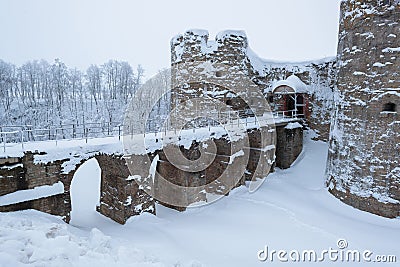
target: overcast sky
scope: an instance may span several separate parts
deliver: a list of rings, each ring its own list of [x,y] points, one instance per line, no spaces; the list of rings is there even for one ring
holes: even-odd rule
[[[217,32],[227,29],[244,30],[247,34],[251,48],[262,58],[287,61],[300,61],[336,55],[339,12],[339,0],[200,0],[196,1],[184,0],[140,0],[4,0],[0,0],[0,59],[19,65],[29,60],[43,58],[52,63],[55,58],[59,58],[69,66],[84,70],[91,64],[101,64],[110,59],[126,60],[133,66],[140,64],[145,68],[147,78],[170,64],[170,39],[175,35],[191,28],[207,29],[210,33],[210,39],[214,39]]]

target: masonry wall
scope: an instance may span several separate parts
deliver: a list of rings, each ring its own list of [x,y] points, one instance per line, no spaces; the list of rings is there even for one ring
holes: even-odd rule
[[[333,99],[337,65],[335,58],[312,62],[296,63],[283,63],[269,62],[259,58],[250,49],[246,35],[239,31],[228,31],[218,34],[214,41],[210,39],[207,31],[201,30],[188,30],[184,34],[174,37],[171,41],[171,50],[172,80],[181,75],[179,65],[195,62],[210,62],[214,64],[223,64],[229,68],[227,72],[235,82],[240,83],[238,73],[241,73],[254,83],[267,99],[271,94],[272,86],[276,81],[283,80],[293,74],[300,78],[308,87],[309,103],[306,118],[306,122],[311,129],[315,130],[318,135],[317,139],[325,141],[329,139],[330,122],[333,109]],[[172,104],[174,105],[175,98],[196,97],[203,94],[197,89],[206,87],[204,85],[191,83],[177,89],[173,86]],[[248,108],[238,96],[233,97],[225,90],[230,88],[220,88],[213,91],[220,91],[221,95],[213,94],[214,98],[220,99],[224,103],[232,103],[233,108],[237,110]]]
[[[361,1],[350,0],[342,2],[338,52],[338,69],[337,84],[338,94],[336,102],[337,106],[332,122],[327,174],[327,182],[331,193],[348,204],[360,209],[386,217],[396,217],[400,215],[400,172],[399,165],[400,121],[399,114],[400,96],[399,92],[400,84],[400,40],[399,36],[400,30],[399,18],[400,14],[400,2],[371,0]],[[395,104],[395,110],[388,112],[384,110],[387,103]]]
[[[291,165],[297,158],[302,151],[303,147],[303,127],[289,128],[285,127],[286,125],[276,127],[277,134],[276,151],[276,166],[282,169],[290,168]]]
[[[33,209],[57,216],[61,216],[65,220],[69,216],[69,212],[70,206],[64,200],[69,197],[64,194],[55,195],[48,197],[41,198],[33,200],[21,202],[14,204],[7,205],[3,206],[0,206],[0,212],[7,212],[16,211],[20,210]]]
[[[101,169],[101,186],[100,205],[97,210],[102,214],[110,218],[119,223],[124,224],[129,217],[145,212],[155,213],[154,199],[140,189],[137,183],[133,179],[129,179],[130,173],[125,161],[121,156],[100,154],[96,156],[96,160],[97,160]]]
[[[20,158],[13,158],[11,159],[10,158],[2,160],[0,170],[0,196],[14,192],[20,190],[27,188],[25,178],[25,174],[22,163]]]
[[[60,175],[61,165],[63,161],[57,161],[46,164],[36,164],[33,162],[35,153],[27,152],[23,157],[8,158],[2,159],[1,158],[0,173],[0,196],[12,193],[21,190],[33,189],[38,186],[51,185],[59,181],[63,181],[63,184],[66,184],[64,180],[66,176]],[[64,220],[69,221],[70,205],[70,200],[69,193],[55,195],[9,205],[0,206],[0,212],[28,209],[34,209],[55,215],[61,216]]]
[[[252,79],[260,88],[265,93],[266,97],[273,96],[271,89],[275,81],[287,79],[290,75],[296,75],[307,87],[308,92],[306,93],[307,105],[305,108],[305,121],[308,127],[317,133],[316,140],[328,141],[329,137],[331,117],[334,107],[334,91],[336,79],[336,73],[337,69],[336,58],[331,58],[315,62],[295,63],[283,63],[276,65],[272,64],[265,67],[264,71],[261,75],[253,69],[250,63],[246,64],[250,70],[250,75],[254,77]]]
[[[244,185],[246,181],[253,181],[257,179],[265,178],[273,169],[275,162],[279,162],[278,167],[284,168],[288,168],[302,151],[303,138],[302,131],[302,127],[291,129],[284,129],[286,123],[277,129],[282,129],[275,133],[275,130],[268,127],[256,128],[247,130],[248,146],[243,146],[242,140],[238,141],[232,141],[226,136],[219,138],[210,138],[216,145],[216,154],[215,158],[211,164],[203,170],[195,172],[191,172],[185,171],[171,164],[163,151],[158,151],[159,159],[157,165],[157,172],[155,178],[155,194],[168,194],[169,203],[182,203],[186,201],[190,204],[201,201],[207,201],[205,193],[209,193],[217,195],[224,195],[229,193],[229,189],[237,186]],[[187,149],[180,147],[181,151],[186,158],[190,160],[196,160],[201,156],[198,148],[202,142],[193,141],[191,147]],[[187,192],[186,199],[182,200],[180,193],[174,194],[172,189],[164,183],[159,184],[159,175],[175,185],[187,187]],[[184,211],[185,207],[177,207],[166,203],[160,202],[165,206]],[[235,154],[241,150],[244,152],[242,156],[230,158]],[[275,134],[284,135],[275,138]],[[275,147],[277,140],[279,140],[279,145]],[[217,180],[218,178],[218,183],[212,183]],[[176,146],[171,143],[170,146]],[[265,144],[269,144],[264,148]],[[205,188],[197,188],[203,186]]]
[[[70,160],[67,158],[46,163],[34,163],[34,157],[39,153],[26,152],[24,156],[20,158],[6,159],[1,159],[0,172],[0,196],[22,190],[32,189],[39,186],[50,185],[61,181],[64,185],[64,193],[47,197],[21,202],[15,204],[0,206],[0,212],[23,210],[24,209],[34,209],[51,214],[60,216],[67,222],[69,222],[71,209],[70,186],[76,170],[88,159],[83,160],[77,165],[74,170],[65,174],[61,164]],[[101,203],[98,209],[102,214],[122,224],[130,217],[145,212],[155,213],[154,202],[142,189],[141,191],[134,180],[129,180],[129,171],[122,156],[100,154],[95,156],[99,164],[102,171],[101,192]]]

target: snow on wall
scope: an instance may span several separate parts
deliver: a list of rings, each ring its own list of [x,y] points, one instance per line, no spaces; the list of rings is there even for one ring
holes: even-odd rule
[[[6,195],[0,196],[0,205],[3,206],[22,202],[41,198],[47,197],[64,193],[64,184],[60,181],[51,185],[45,185],[36,187],[32,189],[22,190],[17,191]]]
[[[347,198],[346,202],[356,207],[385,216],[392,217],[398,216],[398,207],[388,205],[393,204],[400,205],[400,176],[397,170],[400,163],[398,157],[399,132],[400,78],[400,59],[399,54],[400,40],[396,37],[400,29],[399,21],[400,13],[399,1],[389,1],[371,0],[365,1],[350,0],[342,2],[338,52],[338,66],[337,83],[338,93],[335,97],[336,107],[331,127],[330,146],[327,173],[328,184],[330,189],[341,198],[340,194],[345,194]],[[386,103],[393,103],[396,110],[388,112],[384,110]],[[362,202],[370,203],[362,207]]]
[[[333,108],[334,90],[334,85],[336,70],[336,57],[327,58],[313,61],[295,63],[289,62],[282,62],[263,59],[257,56],[249,46],[246,34],[242,31],[229,30],[218,33],[215,38],[215,41],[210,41],[206,30],[188,30],[184,34],[174,37],[171,41],[171,62],[172,66],[182,63],[197,61],[202,63],[202,61],[228,65],[234,72],[239,71],[248,76],[258,87],[265,96],[272,94],[273,86],[288,80],[291,84],[295,83],[302,93],[308,93],[312,100],[309,105],[310,111],[310,126],[321,134],[321,139],[327,140],[329,131],[330,117]]]

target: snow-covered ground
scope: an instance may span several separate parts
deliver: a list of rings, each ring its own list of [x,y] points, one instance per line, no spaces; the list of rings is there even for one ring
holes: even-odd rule
[[[71,188],[73,207],[71,225],[64,224],[59,218],[32,210],[10,213],[0,213],[0,266],[83,266],[275,266],[293,265],[298,266],[336,266],[340,264],[347,266],[396,266],[400,260],[399,242],[400,238],[400,220],[384,218],[360,211],[344,204],[328,193],[324,183],[324,174],[328,144],[312,141],[307,135],[303,153],[290,169],[277,171],[269,176],[263,185],[254,193],[250,194],[246,187],[236,188],[230,195],[211,205],[190,209],[181,213],[157,205],[157,216],[146,214],[132,218],[124,225],[120,225],[93,211],[98,199],[100,170],[94,159],[81,166],[76,174]],[[257,253],[266,247],[271,250],[315,250],[319,255],[322,251],[331,249],[343,251],[349,250],[369,250],[374,253],[369,258],[374,259],[376,255],[397,255],[397,263],[360,263],[330,262],[327,255],[324,262],[314,263],[305,262],[297,263],[280,263],[275,254],[273,263],[268,259],[264,263],[258,260]],[[338,248],[337,243],[338,239],[346,239],[348,246],[343,250]]]

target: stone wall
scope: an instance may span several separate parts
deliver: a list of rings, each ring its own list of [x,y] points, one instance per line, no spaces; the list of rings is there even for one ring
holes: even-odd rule
[[[386,217],[391,218],[395,218],[399,216],[400,205],[393,203],[383,203],[379,201],[375,198],[371,196],[367,197],[363,197],[352,194],[348,192],[339,191],[334,188],[330,189],[329,188],[329,192],[345,203],[355,208],[372,213],[377,215]]]
[[[209,39],[208,32],[203,30],[188,30],[183,35],[178,35],[171,40],[171,53],[172,77],[173,83],[183,74],[179,66],[194,64],[193,62],[208,62],[212,64],[222,64],[227,68],[223,71],[216,71],[214,75],[219,76],[228,75],[230,80],[237,84],[242,82],[240,78],[242,74],[256,86],[266,99],[272,95],[272,87],[275,82],[286,79],[291,75],[296,75],[306,84],[309,103],[305,112],[307,125],[319,134],[318,139],[328,141],[331,115],[333,108],[333,96],[336,77],[336,59],[332,58],[313,62],[293,63],[283,63],[269,62],[258,57],[250,48],[245,33],[240,31],[225,31],[218,34],[214,41]],[[173,85],[172,104],[176,102],[175,98],[182,99],[204,95],[208,92],[221,92],[221,94],[212,93],[212,97],[229,104],[236,110],[248,108],[239,94],[234,96],[229,91],[230,85],[223,87],[210,85],[201,84],[198,80],[197,83],[186,83],[182,88],[177,88]]]
[[[290,168],[291,165],[297,158],[302,151],[303,147],[303,128],[301,127],[289,128],[284,125],[276,127],[277,134],[276,151],[276,166],[282,169]]]
[[[45,152],[41,153],[34,153],[27,151],[23,157],[10,159],[1,159],[0,172],[0,196],[22,190],[32,189],[39,186],[48,185],[52,185],[61,181],[64,186],[64,193],[9,205],[0,206],[0,211],[13,211],[25,209],[33,209],[60,216],[69,223],[71,210],[70,185],[76,170],[88,159],[84,159],[74,167],[75,169],[65,174],[63,170],[63,163],[68,162],[70,158],[44,163],[35,163],[35,156],[47,154]],[[145,212],[155,213],[154,200],[139,188],[135,181],[129,179],[129,171],[122,156],[100,154],[95,155],[102,171],[101,188],[101,203],[98,209],[100,213],[122,224],[130,217]]]
[[[155,213],[155,208],[153,198],[140,189],[138,184],[133,179],[129,179],[130,173],[125,161],[121,156],[100,154],[96,156],[96,160],[97,160],[101,169],[101,186],[100,205],[97,210],[105,216],[111,218],[119,223],[123,224],[132,216],[141,214],[143,212]]]
[[[206,166],[199,171],[186,171],[170,163],[167,157],[163,151],[158,152],[159,158],[155,180],[155,194],[169,194],[170,203],[175,202],[191,204],[202,201],[207,202],[206,193],[217,195],[222,195],[229,194],[230,189],[244,184],[245,180],[249,181],[258,178],[263,178],[267,176],[274,162],[270,160],[274,158],[274,148],[263,151],[261,149],[261,144],[265,144],[266,140],[262,143],[260,131],[268,131],[268,129],[250,129],[248,135],[250,147],[243,146],[243,140],[231,141],[227,135],[220,138],[212,138],[206,142],[214,142],[216,146],[216,152],[215,157],[210,164]],[[181,147],[179,148],[187,159],[191,161],[197,160],[200,156],[199,148],[204,142],[193,141],[191,147],[187,149]],[[173,194],[170,187],[165,188],[165,183],[160,184],[159,174],[168,181],[176,185],[182,186],[187,188],[187,194],[183,197],[187,199],[176,199],[173,197],[181,197],[181,194]],[[186,207],[178,207],[164,203],[161,204],[179,210],[184,210]],[[243,152],[239,157],[232,156],[239,152]],[[272,132],[265,139],[271,138]],[[173,143],[168,146],[176,146]]]
[[[56,183],[64,180],[65,176],[60,175],[61,165],[64,161],[57,161],[46,164],[34,164],[34,156],[38,153],[27,152],[23,157],[7,158],[1,159],[0,174],[0,196],[12,193],[21,190],[26,190],[45,185],[52,185]],[[0,206],[0,211],[12,211],[24,209],[34,209],[63,217],[64,220],[68,221],[69,217],[70,203],[68,194],[64,193],[64,194],[55,195],[9,205]]]
[[[64,175],[62,169],[62,164],[70,159],[67,158],[62,160],[56,160],[51,162],[45,163],[35,163],[34,159],[36,155],[43,155],[47,153],[43,152],[41,153],[37,152],[33,153],[28,150],[22,158],[22,163],[25,175],[24,174],[26,187],[22,189],[32,189],[38,186],[48,185],[52,185],[61,180],[67,187],[67,191],[69,191],[69,185],[71,181],[73,174],[70,178],[68,175]]]
[[[18,190],[22,190],[27,188],[25,178],[25,174],[22,163],[20,158],[9,158],[3,159],[0,163],[0,196],[14,192]]]
[[[384,216],[395,217],[400,215],[400,171],[399,167],[400,141],[400,120],[399,115],[400,95],[399,91],[400,85],[400,26],[399,22],[400,12],[400,3],[391,1],[368,0],[362,1],[351,0],[342,2],[338,51],[338,64],[336,110],[332,122],[327,174],[328,187],[333,194],[347,203],[360,209]],[[393,110],[387,110],[386,104],[392,103]]]
[[[155,200],[145,192],[143,185],[138,185],[132,175],[149,177],[149,163],[159,155],[156,164],[157,173],[155,177],[153,195],[165,194],[163,184],[159,183],[159,174],[170,182],[188,188],[186,197],[189,204],[201,201],[206,201],[206,193],[225,195],[229,193],[230,188],[244,184],[245,180],[250,181],[266,177],[275,163],[275,145],[278,139],[277,162],[285,162],[278,167],[286,168],[284,164],[290,165],[301,151],[302,143],[302,128],[291,130],[278,131],[278,135],[286,135],[275,139],[275,129],[265,126],[260,128],[249,128],[242,139],[232,141],[227,135],[220,137],[212,137],[204,142],[214,142],[216,146],[215,158],[207,168],[198,172],[184,171],[170,163],[163,150],[158,150],[146,155],[132,155],[125,159],[121,155],[96,153],[77,161],[72,170],[66,173],[64,167],[71,159],[67,157],[61,160],[56,160],[48,162],[35,161],[35,157],[47,156],[45,152],[26,152],[21,158],[1,159],[0,172],[0,193],[4,195],[21,190],[26,190],[45,185],[52,185],[61,181],[64,186],[64,193],[9,205],[0,206],[0,211],[14,211],[24,209],[34,209],[63,217],[64,221],[69,222],[71,209],[70,186],[76,170],[91,157],[95,157],[101,169],[101,181],[100,204],[97,210],[102,214],[121,224],[125,223],[129,217],[146,212],[155,213]],[[200,155],[199,147],[203,142],[193,141],[191,148],[177,147],[189,161],[196,160]],[[205,185],[202,195],[190,189]],[[173,208],[183,210],[184,208],[160,203]],[[132,163],[129,170],[126,160]],[[172,198],[176,195],[169,193]],[[248,143],[244,142],[248,137]],[[242,150],[242,154],[236,155]],[[217,183],[212,183],[218,179]]]
[[[69,203],[64,200],[69,198],[68,193],[63,193],[65,194],[60,194],[51,196],[28,201],[21,202],[4,206],[0,206],[0,212],[7,212],[16,211],[20,210],[33,209],[57,216],[61,216],[66,221],[69,215],[70,206]]]

